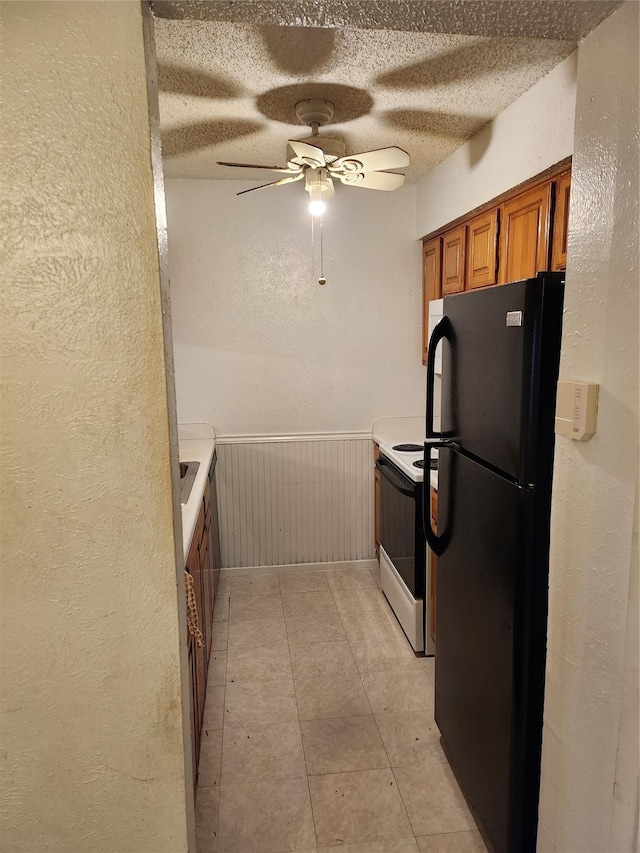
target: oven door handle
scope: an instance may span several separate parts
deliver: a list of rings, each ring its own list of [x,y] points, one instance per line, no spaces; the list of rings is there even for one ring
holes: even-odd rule
[[[397,477],[392,469],[383,457],[380,455],[376,461],[376,468],[391,484],[398,491],[408,497],[415,498],[416,495],[415,488],[407,488],[405,484]]]

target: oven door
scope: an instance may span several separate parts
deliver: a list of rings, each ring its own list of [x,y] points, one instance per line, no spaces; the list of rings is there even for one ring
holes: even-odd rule
[[[422,532],[422,483],[413,482],[384,456],[380,455],[376,463],[376,467],[380,473],[380,535],[381,545],[412,596],[416,599],[423,599],[425,590],[425,549]]]

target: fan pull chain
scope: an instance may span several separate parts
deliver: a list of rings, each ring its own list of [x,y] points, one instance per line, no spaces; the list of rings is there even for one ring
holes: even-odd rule
[[[323,271],[323,218],[311,216],[311,223],[312,245],[312,266],[314,277],[316,272],[317,266],[316,256],[317,252],[316,247],[316,221],[319,221],[319,271],[318,284],[322,285],[326,284],[326,278]]]
[[[320,216],[320,275],[318,279],[318,284],[322,285],[326,284],[326,279],[324,275],[323,268],[323,218],[324,217]]]

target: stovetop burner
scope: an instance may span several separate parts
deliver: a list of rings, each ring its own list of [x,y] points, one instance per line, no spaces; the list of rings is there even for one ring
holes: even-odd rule
[[[392,447],[393,450],[401,452],[419,452],[423,450],[423,446],[417,444],[407,443],[405,444],[399,444]]]
[[[420,459],[413,462],[413,466],[420,469],[424,469],[424,459]],[[430,470],[437,470],[438,466],[438,459],[430,459]]]

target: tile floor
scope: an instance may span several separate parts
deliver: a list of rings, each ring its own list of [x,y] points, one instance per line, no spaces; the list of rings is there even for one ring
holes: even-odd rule
[[[222,578],[214,616],[215,624],[205,712],[196,807],[198,853],[330,853],[486,853],[439,743],[439,734],[433,718],[433,659],[416,657],[386,603],[373,570],[354,570]]]

